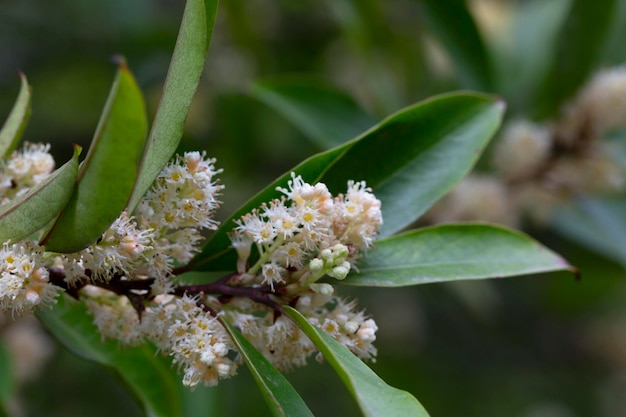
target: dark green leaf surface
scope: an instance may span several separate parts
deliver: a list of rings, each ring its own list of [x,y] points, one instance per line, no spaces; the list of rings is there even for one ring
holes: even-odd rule
[[[437,282],[506,277],[529,274],[573,269],[564,259],[524,234],[497,226],[482,224],[450,224],[419,229],[377,241],[374,249],[366,254],[359,264],[359,272],[348,276],[342,283],[348,285],[376,286],[387,287],[414,285]]]
[[[86,158],[80,168],[77,187],[68,205],[44,241],[48,250],[59,252],[77,252],[98,239],[123,210],[132,191],[137,174],[139,156],[144,145],[147,132],[147,120],[144,100],[140,89],[125,63],[121,62],[114,82]]]
[[[351,97],[339,90],[321,82],[311,80],[281,79],[259,82],[253,85],[251,92],[252,96],[269,106],[282,115],[322,149],[327,149],[340,145],[357,136],[376,123],[375,119],[363,111]]]
[[[2,404],[7,402],[12,396],[15,388],[11,358],[8,351],[3,344],[0,338],[0,415],[2,415]]]
[[[20,91],[16,101],[0,132],[0,157],[6,158],[15,148],[19,142],[23,132],[27,124],[30,115],[31,91],[30,87],[24,74],[20,73],[21,83]]]
[[[333,193],[345,192],[347,179],[365,180],[382,202],[384,224],[381,232],[383,236],[392,234],[412,223],[461,180],[469,171],[500,123],[504,109],[504,104],[490,96],[468,93],[458,93],[439,96],[407,108],[391,116],[356,139],[339,147],[312,157],[292,169],[310,183],[325,182]],[[191,269],[217,270],[229,270],[235,267],[234,254],[228,253],[230,243],[226,233],[233,228],[233,221],[262,203],[281,196],[275,186],[286,186],[290,175],[286,173],[245,204],[208,240],[202,252],[192,262]]]
[[[626,198],[622,197],[592,198],[580,198],[556,211],[552,219],[551,224],[558,232],[603,255],[613,259],[626,267]]]
[[[539,88],[539,94],[535,103],[536,116],[540,118],[551,116],[555,114],[564,101],[572,97],[580,86],[584,83],[598,63],[601,58],[610,35],[613,20],[617,15],[616,11],[619,2],[615,0],[605,0],[600,4],[586,0],[573,0],[569,13],[559,33],[556,48],[552,53],[552,61]]]
[[[220,320],[230,335],[257,384],[273,416],[278,417],[289,417],[293,416],[304,417],[313,415],[300,396],[282,374],[259,352],[254,347],[238,330],[224,320]]]
[[[484,44],[475,22],[468,10],[464,0],[421,0],[426,19],[425,23],[443,45],[453,60],[462,86],[483,91],[492,91],[493,79],[491,63],[491,58]]]
[[[78,171],[78,158],[81,148],[76,146],[73,158],[53,173],[45,180],[25,194],[0,207],[0,243],[9,240],[19,241],[40,230],[50,223],[53,219],[57,217],[69,201],[73,191]]]
[[[123,347],[118,341],[104,340],[93,323],[93,318],[88,312],[84,305],[62,293],[53,309],[39,309],[36,316],[57,339],[61,343],[78,355],[86,359],[103,365],[116,373],[143,406],[148,416],[163,417],[172,417],[181,416],[181,404],[177,387],[180,382],[169,365],[169,361],[156,354],[154,348],[149,346],[131,347]]]
[[[421,404],[408,392],[394,388],[387,384],[358,358],[345,347],[323,331],[310,324],[306,318],[293,308],[285,306],[284,310],[285,314],[292,318],[317,347],[342,380],[357,402],[364,415],[368,417],[427,417],[428,414]]]
[[[175,152],[182,137],[185,120],[198,85],[204,66],[212,34],[218,4],[218,0],[187,0],[183,18],[172,58],[161,97],[153,123],[140,167],[138,178],[128,205],[129,211],[132,211]]]

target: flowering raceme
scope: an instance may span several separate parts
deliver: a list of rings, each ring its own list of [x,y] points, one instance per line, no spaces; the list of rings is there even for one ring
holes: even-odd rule
[[[204,230],[216,230],[218,225],[213,216],[220,203],[218,198],[223,188],[214,177],[222,171],[215,168],[215,161],[198,152],[189,152],[176,158],[164,168],[133,213],[122,212],[98,240],[79,252],[66,254],[45,253],[45,248],[31,241],[5,242],[0,252],[0,308],[20,314],[30,312],[39,305],[54,303],[57,295],[64,289],[87,305],[102,336],[118,340],[127,345],[136,345],[150,341],[161,351],[170,355],[182,371],[184,384],[193,387],[199,384],[216,385],[219,379],[234,375],[241,359],[221,320],[230,322],[277,367],[284,370],[303,365],[316,351],[315,346],[293,322],[281,313],[281,304],[295,306],[313,324],[324,330],[360,357],[366,359],[375,358],[376,323],[356,307],[356,303],[338,298],[328,279],[343,280],[355,266],[361,254],[372,246],[382,223],[380,204],[364,182],[349,181],[346,193],[333,197],[324,183],[310,185],[293,172],[286,188],[278,187],[281,197],[259,207],[236,221],[229,236],[239,259],[232,267],[236,272],[210,284],[183,285],[177,276],[200,249]],[[53,166],[47,145],[28,145],[22,153],[14,153],[1,174],[7,186],[2,197],[9,200],[48,176]]]

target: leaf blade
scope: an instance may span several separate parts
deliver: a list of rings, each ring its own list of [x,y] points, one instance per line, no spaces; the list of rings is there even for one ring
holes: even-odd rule
[[[182,137],[185,120],[202,74],[211,38],[217,10],[218,0],[187,0],[177,40],[161,97],[142,159],[137,180],[131,196],[127,204],[128,211],[131,213],[160,172],[173,155]]]
[[[31,112],[31,89],[25,75],[20,73],[21,84],[17,99],[10,113],[0,131],[0,156],[4,158],[8,157],[18,144],[25,129]]]
[[[493,225],[481,224],[448,224],[419,229],[377,241],[375,249],[366,254],[359,264],[359,272],[350,275],[341,283],[347,285],[392,287],[414,285],[438,282],[511,276],[565,270],[573,271],[572,267],[561,257],[520,232]]]
[[[601,8],[585,0],[573,0],[569,12],[559,32],[555,49],[551,55],[553,59],[544,76],[538,89],[539,93],[534,101],[536,117],[543,118],[554,115],[565,100],[570,98],[589,76],[591,72],[597,65],[606,47],[605,43],[610,40],[613,19],[617,18],[617,10],[620,2],[613,0],[606,0]]]
[[[120,61],[115,79],[85,160],[81,165],[76,189],[69,203],[43,242],[49,250],[57,252],[77,252],[98,239],[123,210],[132,191],[137,174],[138,158],[143,147],[147,131],[147,119],[145,105],[141,91],[131,72],[123,61]]]
[[[421,4],[425,13],[425,23],[446,48],[455,63],[455,67],[459,70],[459,78],[463,87],[485,91],[492,91],[493,85],[493,71],[490,54],[484,43],[475,21],[467,8],[464,0],[422,0]]]
[[[181,415],[181,406],[177,388],[177,381],[167,363],[156,355],[153,349],[146,345],[135,347],[120,347],[117,341],[109,340],[103,341],[99,332],[92,322],[92,317],[82,303],[77,302],[66,295],[62,293],[53,309],[39,309],[36,313],[37,317],[52,334],[65,346],[79,356],[98,363],[113,370],[132,391],[132,392],[141,403],[148,415],[159,417],[175,417]]]
[[[224,319],[220,319],[220,321],[230,335],[237,348],[243,357],[270,410],[275,417],[279,417],[300,416],[304,417],[313,415],[300,396],[282,374],[259,352],[254,347],[241,333]]]
[[[78,157],[81,151],[80,147],[75,147],[74,156],[65,164],[54,172],[42,182],[25,194],[0,207],[0,243],[9,240],[19,241],[40,230],[50,223],[63,209],[71,197],[78,171]]]
[[[504,109],[503,103],[490,96],[470,93],[457,93],[438,96],[409,107],[389,117],[354,140],[305,160],[291,170],[300,175],[309,183],[325,182],[333,193],[345,192],[347,179],[365,180],[382,202],[384,224],[381,232],[383,236],[392,234],[413,222],[447,192],[453,188],[469,171],[500,123]],[[188,269],[209,270],[233,270],[235,263],[234,251],[229,250],[230,244],[227,234],[232,227],[232,222],[262,203],[281,196],[276,186],[285,187],[291,175],[287,172],[251,199],[225,221],[221,228],[208,239],[201,252],[191,262]]]
[[[328,149],[338,146],[355,137],[376,123],[375,119],[363,111],[350,96],[341,91],[323,83],[311,80],[297,79],[272,79],[254,83],[249,93],[255,98],[279,113],[300,130],[312,141],[322,149]]]
[[[286,306],[282,308],[287,316],[293,319],[302,330],[318,348],[325,358],[338,374],[359,405],[364,415],[370,417],[401,417],[405,416],[426,417],[429,415],[421,404],[408,392],[389,386],[358,358],[337,341],[323,331],[310,324],[306,318],[293,308]]]

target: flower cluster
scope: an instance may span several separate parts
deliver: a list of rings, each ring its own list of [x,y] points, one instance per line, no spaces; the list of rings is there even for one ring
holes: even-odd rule
[[[0,204],[4,204],[17,197],[27,192],[27,191],[41,182],[50,175],[55,166],[53,157],[49,154],[50,144],[38,144],[26,143],[22,150],[13,152],[7,160],[0,165]]]
[[[16,315],[31,311],[40,304],[52,302],[61,290],[49,282],[49,273],[45,266],[42,247],[36,246],[26,241],[13,244],[5,242],[0,250],[0,310],[12,310]]]
[[[45,248],[28,241],[15,243],[5,242],[0,252],[0,308],[20,313],[31,310],[42,303],[52,303],[63,287],[87,305],[102,336],[115,339],[126,345],[137,345],[149,341],[171,356],[183,373],[183,383],[188,386],[217,384],[218,380],[235,374],[241,358],[221,321],[226,320],[233,324],[277,367],[285,370],[304,364],[317,350],[301,330],[279,310],[284,303],[294,306],[315,325],[323,329],[363,359],[373,359],[377,352],[373,345],[377,328],[374,321],[356,308],[356,303],[343,300],[334,294],[334,288],[322,278],[344,279],[363,252],[372,246],[382,222],[380,203],[364,182],[349,181],[346,193],[333,197],[324,183],[310,185],[294,173],[286,188],[277,188],[282,197],[263,205],[235,222],[230,238],[238,257],[236,272],[210,284],[182,285],[175,274],[198,252],[203,230],[215,230],[218,225],[213,216],[220,203],[218,197],[223,187],[216,182],[215,161],[198,152],[187,152],[165,167],[132,214],[122,212],[98,240],[79,252],[67,254],[45,254]],[[5,170],[11,181],[24,189],[44,178],[44,172],[34,168],[50,158],[36,154],[47,152],[48,146],[28,145],[23,153],[14,153]],[[18,165],[24,167],[22,178],[16,175]],[[41,160],[39,164],[25,162],[28,158]],[[48,163],[45,173],[49,173],[53,163]]]
[[[496,176],[470,176],[444,200],[434,207],[427,217],[432,222],[464,220],[486,220],[513,225],[517,224],[525,214],[538,221],[546,221],[555,206],[577,194],[617,192],[626,188],[626,170],[615,158],[614,144],[607,139],[611,134],[626,127],[626,66],[599,72],[582,88],[576,98],[564,108],[562,116],[557,120],[544,124],[537,124],[522,120],[511,121],[505,129],[494,150],[493,161]]]
[[[152,187],[138,205],[134,217],[129,217],[124,211],[96,243],[77,253],[65,256],[60,260],[66,273],[66,281],[70,283],[81,282],[90,270],[91,278],[107,281],[116,276],[123,276],[128,279],[154,278],[152,289],[154,295],[170,293],[172,289],[171,271],[174,265],[188,262],[197,251],[202,238],[201,229],[215,229],[218,224],[212,217],[219,205],[218,194],[223,187],[213,179],[220,171],[215,169],[213,159],[205,159],[199,152],[190,152],[178,157],[163,169]]]
[[[298,283],[309,286],[325,275],[338,279],[345,278],[361,251],[370,247],[382,223],[380,204],[363,182],[349,181],[347,193],[333,198],[325,184],[310,185],[292,173],[292,178],[288,183],[288,188],[277,188],[285,196],[255,210],[236,221],[238,225],[231,235],[231,240],[239,255],[238,272],[261,278],[261,283],[270,285]],[[259,253],[259,258],[251,268],[246,267],[254,244]]]

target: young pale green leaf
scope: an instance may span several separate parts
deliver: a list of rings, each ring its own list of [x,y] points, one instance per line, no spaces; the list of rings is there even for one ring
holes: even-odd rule
[[[23,132],[27,124],[30,114],[31,90],[25,75],[20,72],[21,83],[21,87],[16,101],[5,123],[0,131],[0,158],[6,158],[15,148],[19,142]]]
[[[438,96],[407,108],[389,117],[356,139],[341,146],[319,154],[306,160],[291,170],[310,183],[325,182],[333,193],[345,192],[347,179],[365,180],[382,202],[384,223],[381,232],[383,236],[392,234],[412,223],[458,183],[469,171],[501,122],[504,107],[503,103],[492,97],[473,93],[456,93]],[[229,250],[230,242],[226,234],[233,228],[233,221],[263,203],[280,196],[276,186],[285,187],[290,176],[286,173],[242,206],[207,242],[202,251],[189,265],[189,269],[214,270],[229,270],[234,268],[234,251]]]
[[[169,361],[156,354],[154,348],[146,345],[137,347],[122,347],[118,341],[104,340],[93,323],[93,318],[84,305],[63,294],[53,309],[39,309],[36,314],[45,327],[65,346],[79,356],[102,365],[112,370],[134,394],[149,416],[160,417],[172,417],[181,416],[181,403],[177,387],[180,383],[169,365]]]
[[[157,176],[173,155],[182,137],[185,120],[202,74],[213,30],[217,8],[218,0],[187,0],[179,33],[161,97],[148,139],[133,192],[128,202],[128,212],[132,211],[152,184]]]
[[[624,214],[626,210],[626,198],[622,196],[600,198],[582,197],[567,205],[559,208],[552,217],[551,224],[559,233],[591,249],[620,263],[626,268],[626,220]]]
[[[277,417],[283,417],[298,416],[304,417],[313,415],[300,396],[282,374],[259,352],[254,347],[240,332],[225,320],[219,320],[228,332],[247,365],[261,392],[272,414]]]
[[[376,123],[375,119],[363,111],[352,98],[340,90],[318,81],[299,79],[275,79],[255,83],[251,90],[251,95],[281,114],[298,128],[312,141],[323,149],[328,149],[342,144],[363,132]]]
[[[144,145],[147,132],[147,120],[144,100],[140,89],[127,65],[120,59],[118,71],[87,155],[79,170],[77,187],[69,203],[43,241],[48,250],[59,252],[77,252],[97,240],[112,222],[118,217],[125,206],[132,191],[137,174],[139,156]]]
[[[491,91],[493,87],[493,70],[491,66],[491,58],[479,32],[476,23],[467,8],[465,0],[424,0],[419,3],[423,6],[426,25],[443,45],[453,60],[461,82],[461,86],[484,91]]]
[[[0,243],[8,240],[19,241],[40,230],[50,223],[53,219],[57,217],[69,201],[73,191],[78,171],[78,157],[82,148],[76,146],[73,158],[53,173],[45,180],[25,194],[0,207]]]
[[[505,277],[562,270],[575,271],[572,267],[561,257],[524,234],[498,226],[483,224],[449,224],[419,229],[377,241],[375,249],[367,253],[359,263],[359,272],[348,276],[341,284],[350,285],[391,287],[423,284],[436,282]]]
[[[283,311],[295,322],[317,347],[340,377],[357,402],[366,417],[403,417],[407,416],[418,417],[427,417],[428,413],[414,396],[405,391],[389,386],[374,372],[344,346],[323,331],[310,324],[306,318],[293,308],[285,306]]]
[[[559,33],[555,50],[551,54],[552,60],[539,87],[534,108],[536,117],[543,118],[556,114],[565,101],[573,96],[578,88],[583,84],[590,75],[591,71],[596,68],[609,40],[613,21],[618,15],[617,10],[620,2],[616,0],[604,0],[601,7],[596,3],[585,0],[573,0],[567,17]]]

